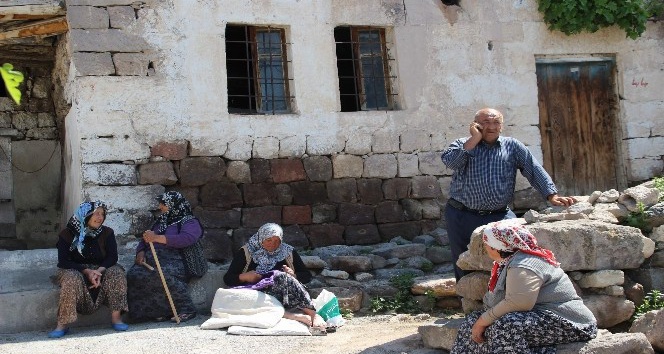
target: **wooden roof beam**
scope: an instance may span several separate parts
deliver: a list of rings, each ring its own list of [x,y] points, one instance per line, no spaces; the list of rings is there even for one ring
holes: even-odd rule
[[[60,16],[58,17],[40,21],[33,21],[13,28],[9,28],[1,32],[0,33],[0,42],[11,39],[35,37],[46,37],[61,34],[67,32],[68,28],[67,20],[65,16]]]
[[[60,1],[42,1],[39,5],[37,1],[33,1],[33,4],[17,5],[13,1],[4,2],[4,1],[0,3],[0,19],[3,19],[7,17],[17,16],[38,17],[61,16],[66,14],[66,10],[61,6]],[[24,18],[15,18],[16,19],[26,19]]]

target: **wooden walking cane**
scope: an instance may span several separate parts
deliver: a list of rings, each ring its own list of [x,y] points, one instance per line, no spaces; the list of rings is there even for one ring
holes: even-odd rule
[[[175,319],[177,324],[179,324],[180,320],[178,315],[173,301],[169,290],[165,280],[156,252],[154,247],[153,242],[149,242],[152,254],[156,265],[166,294]]]

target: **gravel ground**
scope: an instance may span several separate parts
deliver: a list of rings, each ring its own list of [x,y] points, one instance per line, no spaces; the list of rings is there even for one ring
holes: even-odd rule
[[[198,326],[210,317],[201,315],[195,319],[179,325],[170,322],[133,324],[127,332],[115,332],[109,327],[72,328],[69,334],[60,339],[47,339],[47,331],[42,331],[0,335],[0,353],[47,354],[51,353],[64,354],[125,353],[137,354],[160,353],[250,353],[254,354],[293,353],[326,353],[335,354],[352,353],[375,354],[424,354],[445,353],[441,350],[424,348],[421,338],[417,331],[419,326],[432,323],[437,319],[426,315],[413,316],[405,315],[383,315],[379,316],[354,317],[335,332],[324,336],[244,336],[228,335],[225,330],[201,330]]]

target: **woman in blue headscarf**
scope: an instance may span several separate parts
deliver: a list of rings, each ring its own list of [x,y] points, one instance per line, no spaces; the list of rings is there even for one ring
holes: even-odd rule
[[[60,234],[56,246],[58,250],[58,271],[56,275],[57,281],[61,289],[59,302],[57,327],[47,335],[51,338],[60,338],[68,333],[68,325],[76,321],[78,312],[84,314],[89,314],[95,311],[103,304],[109,307],[111,311],[112,328],[117,331],[125,331],[129,326],[122,322],[121,314],[128,310],[126,293],[127,287],[124,269],[117,262],[118,258],[117,245],[113,229],[102,225],[105,220],[107,208],[102,201],[83,202],[69,220],[65,228]]]

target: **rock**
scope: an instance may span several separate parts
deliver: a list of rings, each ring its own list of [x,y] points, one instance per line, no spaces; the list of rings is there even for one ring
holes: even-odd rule
[[[595,204],[595,203],[598,199],[602,193],[601,191],[594,191],[594,192],[589,195],[591,196],[588,196],[587,202],[591,204]]]
[[[369,281],[374,279],[374,276],[371,274],[369,273],[359,272],[354,274],[355,280],[362,283],[363,282]]]
[[[365,291],[371,296],[394,296],[398,291],[397,287],[392,286],[389,280],[385,279],[374,279],[366,282],[362,282],[362,286]]]
[[[619,202],[624,204],[630,211],[637,211],[637,207],[638,203],[643,203],[646,208],[650,207],[654,205],[658,202],[660,194],[659,189],[652,187],[647,187],[644,185],[634,186],[623,191],[618,200]]]
[[[372,253],[378,255],[387,259],[392,258],[396,258],[403,259],[415,256],[420,256],[424,255],[426,250],[426,246],[422,244],[406,244],[404,245],[387,245],[373,250]]]
[[[389,269],[379,269],[374,271],[374,274],[377,279],[390,279],[396,276],[406,274],[411,274],[416,277],[425,275],[422,270],[410,268],[391,268]]]
[[[344,280],[349,278],[349,274],[347,272],[339,270],[333,270],[323,269],[323,270],[320,274],[325,277],[335,278],[340,279],[344,279]]]
[[[317,256],[309,256],[301,255],[301,258],[303,262],[308,269],[322,269],[328,267],[328,264],[319,257]]]
[[[329,263],[333,269],[337,269],[345,271],[349,273],[363,272],[373,270],[371,258],[364,256],[334,256],[329,259]]]
[[[425,346],[429,348],[441,348],[445,350],[450,351],[454,343],[460,326],[461,326],[465,319],[439,319],[430,325],[420,326],[418,329],[419,334],[422,336],[422,340]]]
[[[603,204],[595,204],[593,213],[600,212],[609,212],[618,219],[622,220],[629,214],[629,210],[622,204],[618,203],[607,203]]]
[[[403,267],[408,268],[413,268],[420,269],[424,271],[428,271],[433,269],[433,264],[430,260],[425,257],[421,256],[414,256],[406,259],[401,262]]]
[[[643,333],[624,333],[612,334],[607,331],[599,331],[600,333],[596,338],[586,342],[576,342],[556,345],[556,352],[559,354],[654,354],[654,350]],[[455,340],[459,329],[465,319],[441,319],[436,321],[431,325],[420,326],[418,330],[426,347],[433,348],[439,348],[448,351],[452,349]]]
[[[588,215],[589,219],[594,220],[602,221],[607,223],[618,224],[619,222],[618,218],[610,212],[601,210],[595,209],[592,213]],[[598,205],[602,205],[604,204],[600,204]]]
[[[591,295],[583,297],[584,304],[592,311],[597,320],[598,326],[600,328],[609,328],[628,320],[634,312],[635,308],[634,303],[623,298],[619,297],[604,295]]]
[[[645,218],[648,225],[652,228],[658,227],[664,224],[664,202],[656,204],[651,207],[645,211]]]
[[[425,294],[430,291],[436,297],[456,296],[456,292],[455,288],[456,282],[454,274],[447,274],[442,276],[438,275],[427,276],[414,278],[414,283],[410,290],[414,294]]]
[[[480,301],[482,301],[483,297],[487,290],[487,286],[490,278],[490,274],[486,272],[473,272],[462,277],[459,281],[456,286],[456,291],[458,295],[464,298]]]
[[[427,235],[420,235],[413,238],[412,242],[414,243],[418,243],[423,244],[426,246],[431,246],[438,243],[438,241],[433,236]]]
[[[484,306],[482,301],[479,301],[470,299],[462,298],[461,300],[463,313],[467,314],[472,312],[475,311],[479,311],[483,310]]]
[[[444,309],[451,309],[458,310],[462,308],[461,300],[459,297],[455,296],[453,297],[445,297],[441,298],[436,301],[436,307]]]
[[[624,282],[624,273],[619,270],[601,270],[597,271],[591,272],[585,274],[577,281],[578,285],[582,288],[602,288],[614,285],[622,285]]]
[[[620,193],[615,189],[611,189],[609,190],[601,193],[601,194],[597,200],[598,203],[611,203],[617,201],[620,195]]]
[[[451,250],[447,247],[435,246],[431,246],[426,249],[425,255],[427,259],[429,259],[432,263],[436,264],[440,264],[453,261],[452,260]]]
[[[655,244],[651,239],[644,237],[640,230],[632,227],[611,224],[590,220],[581,220],[577,221],[562,221],[551,223],[539,223],[526,225],[538,240],[538,244],[553,251],[562,268],[566,271],[583,270],[618,269],[637,269],[654,251]],[[492,262],[485,252],[481,238],[481,227],[472,234],[469,250],[463,253],[457,263],[463,270],[491,270]],[[635,250],[629,253],[625,250]]]
[[[563,344],[557,346],[557,354],[654,354],[654,350],[648,342],[646,337],[642,334],[618,333],[614,334],[598,335],[597,338],[587,342],[578,342]]]
[[[566,220],[581,220],[590,218],[585,213],[577,212],[557,212],[545,214],[541,214],[533,210],[529,210],[524,216],[525,221],[530,224],[540,222],[550,222]]]
[[[623,287],[625,294],[626,298],[634,303],[636,307],[640,306],[642,304],[645,294],[644,290],[642,285],[633,281],[630,277],[625,277],[625,284],[624,282]]]
[[[653,310],[655,311],[650,311],[638,317],[632,324],[629,330],[630,333],[643,333],[654,349],[658,351],[664,351],[664,310]]]

